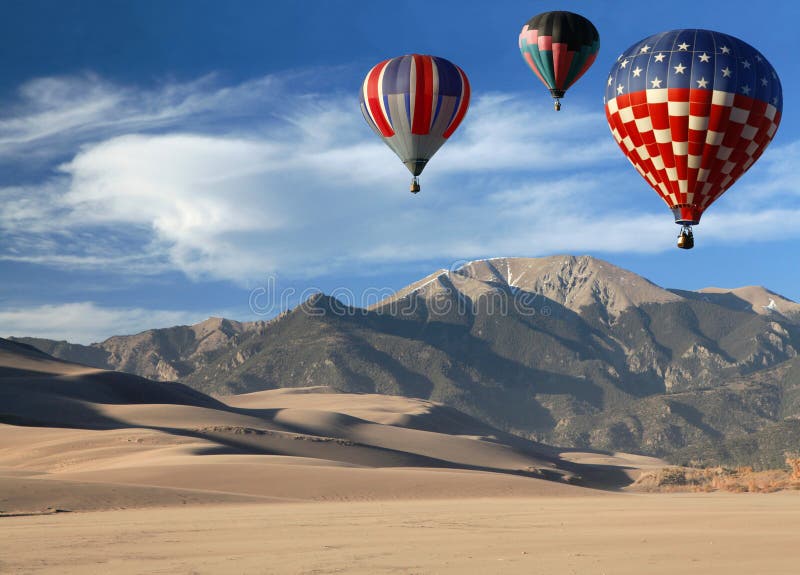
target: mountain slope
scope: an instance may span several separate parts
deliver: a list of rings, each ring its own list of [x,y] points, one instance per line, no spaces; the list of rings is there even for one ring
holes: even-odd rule
[[[30,345],[61,359],[101,369],[110,369],[132,373],[155,380],[166,381],[179,379],[214,361],[221,351],[235,347],[242,338],[261,333],[270,322],[239,322],[222,318],[210,318],[206,321],[193,325],[150,330],[134,335],[114,336],[102,342],[89,345],[73,344],[68,342],[26,337],[9,338],[14,341]]]
[[[208,393],[242,393],[274,388],[324,385],[340,392],[402,395],[442,402],[502,429],[543,442],[567,446],[635,451],[660,456],[688,454],[692,445],[713,445],[800,416],[792,385],[782,379],[800,344],[800,328],[793,316],[798,304],[759,288],[692,292],[664,289],[630,272],[591,257],[556,256],[547,258],[500,258],[471,262],[456,270],[437,272],[367,309],[349,308],[321,293],[269,323],[242,324],[220,320],[114,338],[89,347],[115,368],[180,381]],[[726,458],[726,452],[709,448],[705,450],[714,461]],[[70,349],[61,344],[50,347],[55,352]]]
[[[761,286],[746,286],[741,288],[730,289],[710,287],[701,289],[698,293],[721,305],[738,305],[738,302],[742,302],[740,309],[749,309],[756,313],[777,318],[785,318],[796,323],[800,320],[800,305],[784,297]]]

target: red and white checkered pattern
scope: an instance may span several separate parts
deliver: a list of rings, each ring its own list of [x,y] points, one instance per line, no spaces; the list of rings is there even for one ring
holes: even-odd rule
[[[605,111],[613,136],[632,164],[672,209],[680,209],[681,219],[697,222],[705,209],[731,186],[759,158],[777,130],[781,115],[775,106],[744,95],[715,90],[698,90],[678,88],[644,90],[615,97],[607,101]]]

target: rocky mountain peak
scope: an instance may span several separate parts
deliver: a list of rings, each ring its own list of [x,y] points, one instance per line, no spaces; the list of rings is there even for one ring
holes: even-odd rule
[[[538,258],[503,257],[471,261],[454,270],[441,270],[402,290],[376,307],[405,298],[416,296],[428,298],[441,297],[443,291],[457,291],[462,295],[474,299],[498,289],[505,289],[512,292],[521,291],[543,296],[579,313],[584,307],[600,304],[610,316],[616,316],[626,309],[646,303],[663,303],[682,300],[681,296],[661,288],[644,278],[607,262],[590,256],[562,255]]]
[[[221,332],[228,336],[232,336],[236,333],[240,333],[244,331],[245,325],[239,322],[220,317],[212,317],[202,322],[190,326],[196,337],[201,339],[214,332]]]
[[[343,315],[349,307],[347,305],[334,297],[321,292],[317,292],[308,297],[305,301],[290,311],[289,315],[301,313],[313,316],[322,316],[330,314],[335,315]]]

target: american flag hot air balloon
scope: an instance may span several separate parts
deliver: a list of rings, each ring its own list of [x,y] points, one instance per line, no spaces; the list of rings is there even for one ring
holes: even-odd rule
[[[762,154],[774,136],[781,121],[782,97],[781,82],[774,68],[760,52],[745,42],[727,34],[701,29],[682,29],[664,32],[641,40],[619,56],[608,75],[605,96],[605,111],[612,134],[623,152],[636,169],[672,210],[676,223],[682,226],[678,246],[687,249],[693,246],[692,225],[698,224],[704,211],[743,175]]]

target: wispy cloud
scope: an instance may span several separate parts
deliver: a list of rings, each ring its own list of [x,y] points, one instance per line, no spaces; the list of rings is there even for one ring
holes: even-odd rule
[[[0,149],[16,155],[35,147],[52,159],[53,175],[40,184],[0,188],[0,230],[6,239],[0,249],[0,258],[58,266],[117,268],[136,274],[176,269],[194,278],[226,279],[244,283],[272,272],[297,277],[330,273],[363,274],[377,264],[506,255],[541,255],[564,251],[651,252],[672,249],[674,229],[669,213],[617,151],[601,112],[572,106],[568,114],[555,114],[545,105],[516,94],[490,94],[477,97],[462,128],[433,160],[423,176],[423,193],[415,197],[405,191],[409,176],[402,165],[363,123],[352,96],[316,94],[285,78],[268,77],[225,88],[212,78],[145,91],[116,86],[93,76],[39,80],[23,88],[16,115],[0,118]],[[765,186],[750,176],[719,209],[715,206],[703,220],[704,241],[775,239],[800,236],[799,207],[779,200],[800,195],[792,174],[800,158],[800,144],[792,143],[768,152],[756,169]]]
[[[181,124],[192,123],[210,131],[221,122],[257,112],[268,118],[271,109],[281,98],[287,77],[273,76],[257,79],[232,87],[220,85],[215,76],[207,76],[188,83],[167,83],[153,89],[144,89],[110,83],[93,74],[81,76],[54,77],[31,80],[19,89],[16,101],[6,106],[0,117],[0,149],[4,162],[22,155],[28,157],[31,153],[44,157],[75,151],[75,146],[87,141],[104,139],[110,136],[147,130],[166,130]]]

